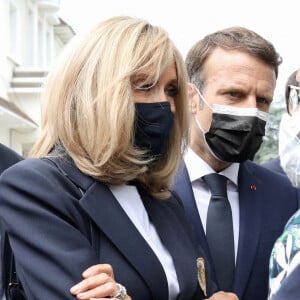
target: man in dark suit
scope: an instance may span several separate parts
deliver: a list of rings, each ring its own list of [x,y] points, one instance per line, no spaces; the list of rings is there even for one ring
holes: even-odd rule
[[[21,156],[14,151],[7,147],[2,144],[0,144],[0,174],[7,168],[14,164],[23,159],[22,156]]]
[[[174,183],[174,191],[182,199],[188,217],[194,228],[198,241],[204,249],[214,269],[213,275],[221,290],[232,291],[238,295],[240,300],[266,300],[268,293],[268,268],[271,249],[276,239],[281,233],[287,220],[298,208],[298,191],[292,187],[286,176],[274,173],[251,161],[261,144],[264,133],[267,116],[275,88],[279,65],[281,60],[272,44],[254,32],[243,28],[236,27],[223,30],[209,35],[195,44],[187,55],[186,63],[190,81],[190,108],[191,114],[190,145]],[[208,179],[214,177],[225,179],[225,195],[220,191],[216,194]],[[220,212],[217,205],[222,206]]]
[[[24,158],[11,149],[0,143],[0,174],[6,169],[16,163],[22,160]],[[0,221],[0,227],[1,225],[0,232],[1,232],[0,237],[1,245],[1,249],[0,251],[3,252],[4,246],[2,236],[2,224]],[[5,299],[4,292],[4,290],[2,286],[2,280],[0,280],[0,297],[1,299]],[[0,266],[1,266],[0,271],[0,278],[2,278],[2,269],[3,271],[2,265],[3,261],[1,261]],[[1,253],[1,259],[3,254],[4,253]]]

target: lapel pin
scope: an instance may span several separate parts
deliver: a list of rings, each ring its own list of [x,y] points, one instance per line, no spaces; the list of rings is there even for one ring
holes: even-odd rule
[[[207,297],[206,281],[205,266],[204,258],[202,257],[198,257],[197,260],[198,281],[201,289],[202,290],[205,297]]]
[[[256,185],[251,185],[250,188],[252,191],[256,191],[257,188]]]

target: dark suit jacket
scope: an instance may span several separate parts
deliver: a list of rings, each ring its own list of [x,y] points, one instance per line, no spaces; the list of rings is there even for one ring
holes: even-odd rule
[[[23,159],[21,156],[9,148],[5,146],[2,144],[0,144],[0,174],[6,169],[17,162]]]
[[[23,158],[18,154],[9,148],[5,146],[2,144],[0,144],[0,174],[5,170],[14,164],[22,160]],[[0,251],[0,255],[1,259],[0,264],[0,278],[2,278],[2,274],[3,266],[2,267],[3,261],[3,257],[2,259],[3,254],[4,244],[2,223],[0,220],[0,246],[1,244]],[[3,299],[4,295],[4,291],[3,284],[2,280],[0,280],[0,298]]]
[[[287,177],[269,170],[250,161],[247,161],[240,164],[238,179],[238,184],[240,215],[239,240],[234,284],[233,291],[238,295],[240,300],[266,300],[268,292],[268,275],[270,254],[274,243],[281,233],[287,221],[298,208],[298,190],[292,187]],[[199,242],[205,251],[210,263],[211,259],[208,248],[203,227],[197,210],[189,176],[186,168],[183,163],[174,182],[174,190],[179,196],[183,202],[187,212],[188,217],[193,224]],[[194,219],[191,212],[195,211],[197,215],[196,222],[192,221]]]
[[[280,157],[278,157],[262,164],[262,166],[276,172],[286,175],[280,164]]]
[[[107,186],[84,175],[72,164],[65,162],[61,170],[52,161],[37,159],[27,159],[4,172],[0,178],[0,188],[3,192],[0,197],[0,216],[5,222],[16,261],[17,271],[29,299],[74,299],[69,292],[70,287],[82,279],[81,274],[87,267],[100,263],[108,263],[113,266],[115,279],[126,287],[129,295],[135,300],[168,300],[167,280],[161,264],[154,253],[137,230]],[[180,286],[179,300],[203,299],[198,283],[197,276],[196,258],[202,255],[191,241],[190,228],[181,204],[173,197],[165,201],[157,201],[143,194],[144,204],[150,219],[154,225],[163,243],[173,258]]]

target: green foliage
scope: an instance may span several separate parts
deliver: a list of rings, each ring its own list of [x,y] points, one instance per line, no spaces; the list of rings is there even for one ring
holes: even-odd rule
[[[270,160],[278,156],[278,133],[280,121],[283,113],[286,112],[285,100],[283,95],[279,95],[272,103],[270,107],[269,118],[266,127],[266,134],[263,142],[259,150],[255,156],[254,161],[258,163],[262,163]]]

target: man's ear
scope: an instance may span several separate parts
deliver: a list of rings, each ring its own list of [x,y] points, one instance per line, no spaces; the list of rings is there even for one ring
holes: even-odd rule
[[[198,108],[199,109],[198,105],[199,106],[200,101],[196,86],[192,83],[188,83],[188,93],[189,109],[190,113],[195,114],[197,113]]]

